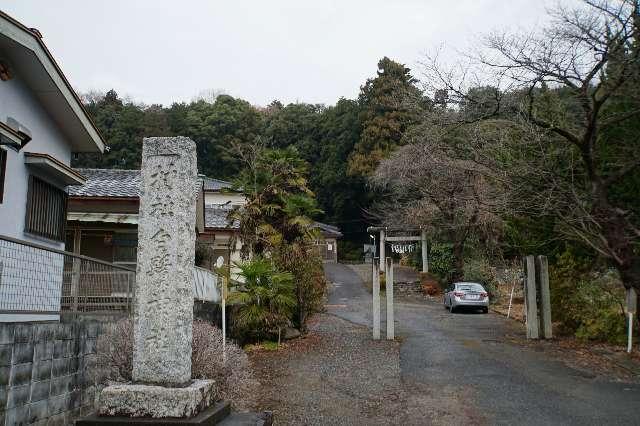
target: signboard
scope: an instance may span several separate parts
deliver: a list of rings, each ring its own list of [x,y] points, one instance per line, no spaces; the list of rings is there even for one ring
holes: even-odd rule
[[[395,243],[390,245],[393,253],[401,254],[414,252],[415,250],[415,244],[409,244],[405,243],[403,244],[399,243],[395,244]]]

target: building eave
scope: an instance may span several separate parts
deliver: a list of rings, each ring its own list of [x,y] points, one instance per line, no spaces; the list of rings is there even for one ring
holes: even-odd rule
[[[86,178],[50,155],[41,153],[25,152],[24,155],[24,160],[25,164],[41,169],[47,174],[53,176],[67,185],[82,185],[86,182]]]
[[[68,200],[79,201],[122,201],[139,202],[139,197],[128,197],[106,196],[100,196],[78,195],[70,195]]]
[[[18,150],[25,146],[32,138],[28,135],[14,129],[4,123],[0,121],[0,145],[8,145]]]
[[[0,34],[8,38],[33,54],[64,99],[84,131],[86,138],[79,135],[74,131],[69,131],[73,136],[72,145],[75,152],[104,152],[105,148],[104,140],[82,103],[82,102],[41,38],[39,33],[29,28],[0,10]],[[63,113],[57,111],[49,111],[54,115]]]

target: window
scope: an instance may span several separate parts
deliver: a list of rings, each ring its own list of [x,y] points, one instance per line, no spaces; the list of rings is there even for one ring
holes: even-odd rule
[[[115,233],[113,237],[113,262],[118,264],[135,265],[137,261],[137,233]]]
[[[67,203],[67,196],[66,192],[34,176],[30,176],[27,203],[27,209],[25,223],[25,232],[40,236],[54,240],[61,241],[65,241],[65,230]]]
[[[4,185],[5,177],[6,165],[7,157],[7,153],[4,149],[0,149],[0,205],[3,201]]]
[[[456,288],[457,290],[466,291],[484,291],[484,289],[480,284],[474,283],[463,283],[461,284],[456,284]]]

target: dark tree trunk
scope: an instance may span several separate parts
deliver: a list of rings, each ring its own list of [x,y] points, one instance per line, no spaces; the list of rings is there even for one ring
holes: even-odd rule
[[[464,276],[464,241],[454,241],[453,246],[453,267],[452,280],[457,281],[462,280]]]
[[[594,215],[601,228],[602,235],[610,252],[613,263],[619,272],[621,280],[626,288],[633,288],[640,294],[640,257],[635,253],[632,238],[633,232],[629,227],[627,220],[622,213],[608,202],[606,189],[602,188],[597,193],[597,198],[596,205],[594,209]]]
[[[600,180],[596,180],[594,185],[596,198],[597,202],[594,210],[597,220],[600,224],[603,236],[606,241],[612,256],[613,263],[618,271],[622,282],[625,288],[634,288],[638,296],[638,302],[640,302],[640,257],[635,253],[631,236],[634,233],[629,228],[629,224],[627,220],[620,211],[610,204],[608,200],[608,193],[607,188]],[[640,324],[640,310],[636,309],[636,317]]]
[[[636,304],[636,320],[640,326],[640,260],[636,256],[630,263],[630,265],[622,265],[617,266],[620,276],[625,288],[634,288],[636,292],[637,297]]]

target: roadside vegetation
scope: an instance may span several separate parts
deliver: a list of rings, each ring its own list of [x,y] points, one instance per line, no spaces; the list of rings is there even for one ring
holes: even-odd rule
[[[223,355],[223,337],[220,329],[206,322],[197,320],[193,322],[191,371],[193,379],[206,379],[215,380],[215,399],[231,401],[235,410],[243,410],[250,409],[254,403],[254,396],[259,384],[256,380],[247,355],[242,348],[227,340],[225,350]],[[94,372],[96,381],[101,384],[111,381],[122,382],[130,382],[132,378],[133,344],[133,321],[127,318],[106,326],[105,331],[99,335],[97,342],[98,351],[97,364]]]
[[[266,148],[258,139],[256,143],[237,146],[237,153],[243,167],[235,181],[237,187],[242,188],[247,197],[247,203],[229,214],[229,221],[237,220],[240,225],[239,237],[243,244],[242,254],[245,260],[237,264],[244,283],[234,292],[230,294],[230,301],[239,304],[234,319],[235,332],[243,341],[254,341],[274,338],[280,343],[284,327],[296,326],[301,332],[306,332],[306,322],[310,314],[323,308],[326,285],[320,257],[313,244],[319,233],[313,226],[311,216],[319,212],[314,194],[309,188],[307,182],[308,166],[293,147],[282,149]]]
[[[439,242],[432,253],[434,269],[443,280],[474,279],[494,289],[497,284],[495,266],[504,270],[524,253],[545,254],[551,258],[553,318],[560,332],[575,334],[576,338],[622,342],[625,334],[624,288],[640,289],[640,206],[635,195],[640,185],[640,128],[637,123],[640,115],[640,14],[635,1],[587,1],[573,9],[560,7],[553,12],[549,26],[535,35],[496,33],[484,37],[482,47],[464,59],[465,64],[443,64],[435,54],[423,60],[424,93],[431,101],[421,112],[420,122],[405,133],[402,146],[379,163],[369,180],[389,196],[372,209],[379,221],[387,225],[426,226]],[[423,100],[413,101],[405,102],[423,106]]]

